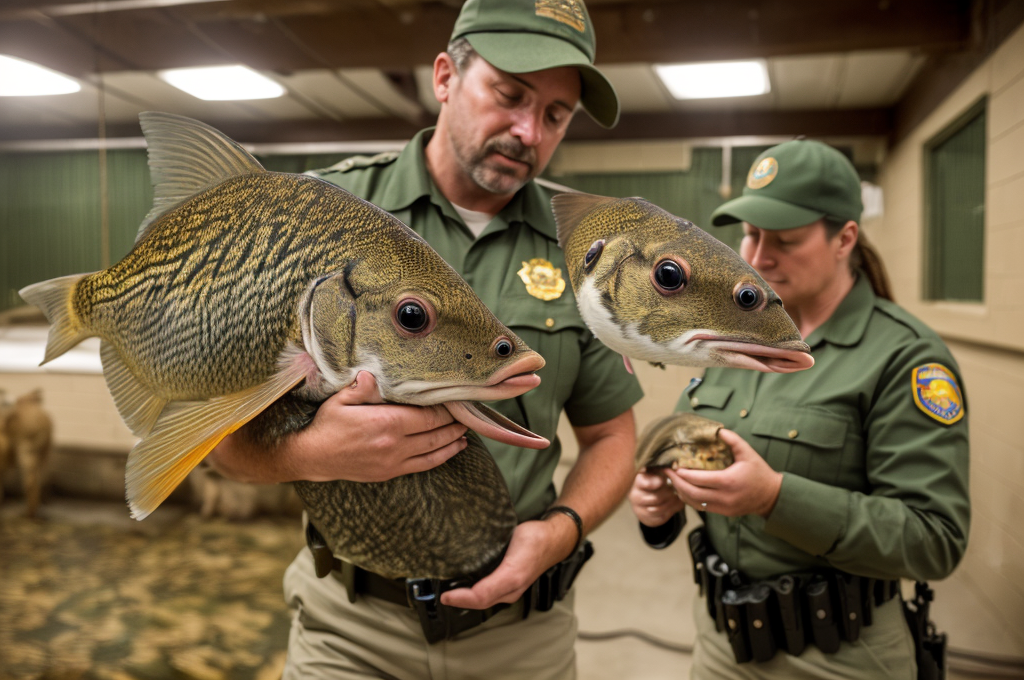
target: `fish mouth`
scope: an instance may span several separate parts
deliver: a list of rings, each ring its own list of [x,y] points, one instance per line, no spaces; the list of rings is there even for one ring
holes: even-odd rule
[[[520,447],[534,449],[543,449],[550,446],[550,441],[530,431],[487,406],[477,401],[450,401],[443,404],[455,419],[480,435],[497,441]]]
[[[809,346],[801,340],[784,341],[774,346],[768,346],[752,341],[739,338],[706,334],[697,334],[690,338],[687,343],[700,341],[709,352],[724,360],[726,366],[750,369],[763,372],[786,373],[809,369],[815,364]]]

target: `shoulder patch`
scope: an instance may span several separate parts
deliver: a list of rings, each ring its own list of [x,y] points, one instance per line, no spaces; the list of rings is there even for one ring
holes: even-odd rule
[[[952,371],[938,363],[929,363],[913,368],[912,373],[912,390],[915,403],[921,411],[933,419],[946,425],[950,425],[960,420],[964,414],[963,406],[964,402],[962,391]]]

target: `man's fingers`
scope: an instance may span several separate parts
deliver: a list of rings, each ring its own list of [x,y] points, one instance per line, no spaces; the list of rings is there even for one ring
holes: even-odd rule
[[[341,390],[333,397],[338,403],[349,405],[366,404],[380,404],[384,402],[380,395],[374,376],[370,372],[360,371],[352,384]]]
[[[409,474],[421,472],[435,468],[465,449],[469,443],[464,437],[460,437],[454,441],[435,450],[408,458],[403,464],[403,468],[400,474]]]
[[[517,589],[517,585],[513,576],[503,574],[500,568],[477,583],[471,588],[459,588],[444,593],[441,598],[442,604],[455,607],[470,609],[484,609],[500,602],[509,602],[514,601],[513,595]]]
[[[404,441],[406,446],[417,454],[436,450],[461,439],[466,433],[468,428],[459,422],[454,422],[443,426],[423,432],[407,435]]]
[[[645,490],[651,491],[662,488],[666,483],[665,477],[661,475],[653,473],[641,473],[636,476],[635,483],[636,487]]]

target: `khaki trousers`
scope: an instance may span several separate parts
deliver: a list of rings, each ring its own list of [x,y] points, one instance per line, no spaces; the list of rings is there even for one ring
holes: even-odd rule
[[[737,664],[725,633],[716,631],[703,598],[697,596],[694,600],[694,614],[697,630],[690,680],[755,680],[764,679],[807,680],[879,680],[883,679],[916,680],[917,672],[913,639],[904,619],[900,598],[895,598],[872,611],[872,625],[862,628],[859,638],[855,643],[843,642],[836,654],[826,654],[810,644],[799,657],[795,657],[780,651],[767,663],[752,662]]]
[[[532,612],[524,621],[521,603],[502,611],[478,627],[461,633],[456,639],[427,644],[416,615],[410,608],[367,596],[360,596],[351,604],[343,585],[333,577],[317,579],[310,550],[303,549],[286,571],[284,579],[285,598],[293,613],[287,661],[282,680],[299,680],[384,678],[402,680],[520,680],[575,680],[575,659],[576,619],[573,609],[573,592],[547,612]]]

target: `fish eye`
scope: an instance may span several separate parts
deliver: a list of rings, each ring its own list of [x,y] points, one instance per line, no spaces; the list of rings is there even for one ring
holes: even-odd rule
[[[594,242],[584,257],[584,265],[588,272],[600,256],[602,254],[605,243],[605,239],[601,239]]]
[[[434,317],[432,307],[424,301],[416,298],[409,297],[401,300],[395,305],[393,313],[393,320],[397,328],[403,335],[410,336],[424,335],[432,330]]]
[[[753,284],[749,283],[739,283],[735,289],[733,294],[735,302],[740,309],[746,311],[751,311],[760,308],[765,297],[764,293],[760,288]]]
[[[659,261],[655,266],[652,272],[651,277],[656,289],[663,294],[676,293],[685,287],[689,279],[689,270],[685,263],[671,258],[666,258]]]
[[[511,356],[514,351],[514,346],[508,338],[504,337],[500,337],[495,343],[493,347],[493,353],[500,358],[506,358]]]

